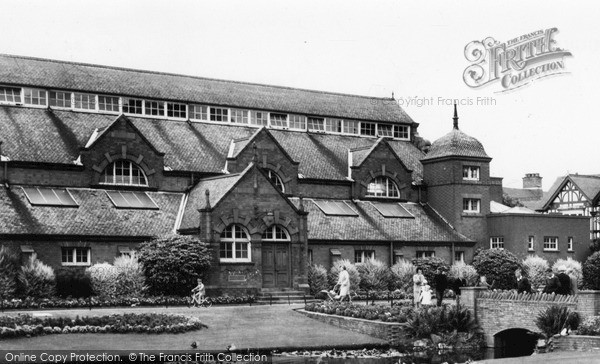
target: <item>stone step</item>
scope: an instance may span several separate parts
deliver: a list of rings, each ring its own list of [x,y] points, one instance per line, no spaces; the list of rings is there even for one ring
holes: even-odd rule
[[[278,304],[276,305],[289,304],[303,304],[305,303],[304,299],[297,300],[290,300],[288,303],[288,300],[271,300],[273,301],[258,299],[252,304],[255,305],[267,305],[274,304],[272,305]],[[316,302],[321,300],[311,299],[307,299],[306,303]]]
[[[268,294],[264,293],[262,293],[257,295],[257,297],[269,298],[270,297],[276,298],[299,297],[304,297],[304,296],[308,297],[312,297],[311,295],[305,294],[301,292],[280,292],[274,293],[276,292]]]

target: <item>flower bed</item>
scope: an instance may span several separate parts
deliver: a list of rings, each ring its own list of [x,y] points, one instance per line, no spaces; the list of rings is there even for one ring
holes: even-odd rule
[[[579,335],[596,336],[600,336],[600,316],[593,316],[585,319],[578,327],[577,332]]]
[[[129,313],[131,314],[82,317],[73,319],[61,317],[34,317],[30,315],[8,316],[0,317],[0,338],[5,338],[54,334],[83,333],[178,333],[196,330],[206,327],[197,318],[180,315],[173,315],[150,313],[143,314]]]
[[[362,305],[334,302],[314,302],[306,305],[304,310],[308,311],[349,317],[360,318],[371,320],[379,320],[385,322],[397,322],[402,323],[407,322],[408,317],[413,310],[412,307],[404,305],[396,305],[392,307],[379,305]]]
[[[188,303],[188,297],[168,296],[146,297],[137,298],[133,297],[107,298],[102,298],[96,296],[89,298],[60,298],[40,299],[32,298],[4,300],[0,301],[0,308],[5,309],[71,308],[106,307],[133,306],[186,306]],[[234,297],[226,296],[208,297],[207,300],[213,304],[242,304],[254,302],[254,296],[238,296]]]

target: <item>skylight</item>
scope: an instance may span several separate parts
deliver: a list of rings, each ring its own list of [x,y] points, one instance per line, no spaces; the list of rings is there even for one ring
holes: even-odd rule
[[[67,189],[44,188],[30,187],[22,187],[31,205],[52,206],[78,207],[78,204],[71,195]]]
[[[108,196],[116,208],[133,209],[159,209],[153,200],[144,192],[118,191],[106,191]]]
[[[397,218],[414,218],[414,216],[409,213],[403,206],[398,203],[386,203],[372,202],[373,206],[380,212],[382,216],[386,217]]]
[[[347,202],[343,201],[323,200],[318,200],[320,201],[315,200],[314,202],[326,215],[337,216],[358,216],[358,213],[353,209],[350,206]]]

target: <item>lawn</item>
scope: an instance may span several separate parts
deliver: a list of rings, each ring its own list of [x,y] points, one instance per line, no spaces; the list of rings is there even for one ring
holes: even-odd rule
[[[206,309],[198,308],[177,307],[173,308],[155,307],[79,310],[59,310],[27,311],[28,314],[47,314],[72,317],[78,316],[103,315],[128,312],[148,312],[184,314],[198,317],[209,328],[180,334],[61,334],[3,340],[2,347],[7,350],[35,349],[40,350],[58,349],[105,350],[158,350],[162,349],[179,350],[189,350],[193,341],[197,342],[199,350],[224,350],[232,343],[238,349],[252,349],[346,347],[360,347],[386,344],[383,340],[338,328],[311,319],[292,310],[304,305],[276,305],[272,306],[219,306]],[[18,312],[11,312],[4,315],[14,315]]]

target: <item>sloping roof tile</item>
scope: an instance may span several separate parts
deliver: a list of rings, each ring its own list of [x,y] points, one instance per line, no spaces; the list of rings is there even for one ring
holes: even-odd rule
[[[435,217],[429,215],[420,205],[412,203],[400,203],[415,218],[387,218],[382,216],[370,201],[346,201],[358,213],[358,217],[342,216],[326,216],[311,199],[304,199],[304,208],[308,213],[308,239],[313,240],[342,241],[400,241],[423,242],[470,242],[472,241],[455,231]],[[297,198],[291,198],[292,202],[298,206],[299,202]]]
[[[304,114],[390,122],[415,123],[393,99],[370,97],[257,84],[222,80],[112,67],[9,55],[0,55],[0,79],[6,84],[27,85],[48,88],[75,90],[97,93],[112,94],[167,100],[229,106]]]
[[[116,209],[104,190],[68,188],[72,195],[79,204],[78,208],[43,206],[32,206],[20,187],[13,185],[10,190],[0,188],[0,220],[2,224],[1,234],[15,234],[98,236],[110,236],[149,237],[163,234],[173,230],[183,194],[175,193],[146,192],[158,204],[159,210],[121,209]]]
[[[118,116],[80,112],[12,107],[0,107],[0,138],[3,142],[2,153],[13,161],[38,162],[72,164],[79,156],[80,148],[85,146],[95,129],[107,128]],[[232,140],[236,139],[247,138],[257,132],[256,128],[233,125],[227,125],[204,123],[191,123],[162,119],[137,118],[126,116],[159,152],[165,153],[165,166],[175,171],[189,171],[209,173],[222,173]],[[337,180],[345,180],[347,175],[348,149],[372,146],[376,139],[362,137],[326,134],[318,134],[281,130],[268,130],[294,161],[299,162],[299,172],[306,178]],[[422,178],[422,167],[419,161],[424,154],[408,141],[389,140],[388,143],[407,167],[413,171],[413,181],[420,182]]]
[[[426,156],[421,160],[425,161],[445,157],[455,156],[464,157],[491,158],[486,153],[481,142],[458,129],[454,128],[451,132],[433,142],[429,151]]]

